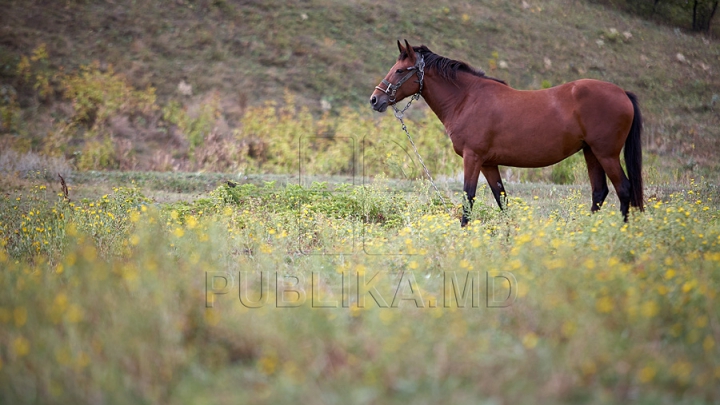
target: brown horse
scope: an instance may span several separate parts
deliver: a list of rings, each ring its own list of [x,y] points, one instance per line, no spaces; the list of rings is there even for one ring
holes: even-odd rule
[[[463,158],[464,172],[464,188],[468,202],[464,208],[461,223],[463,227],[468,223],[480,173],[486,178],[499,206],[503,209],[504,191],[498,166],[543,167],[557,163],[583,149],[592,189],[592,213],[599,209],[608,194],[606,175],[610,178],[620,201],[620,209],[626,221],[630,204],[643,211],[643,196],[641,139],[642,119],[636,96],[611,83],[588,79],[578,80],[545,90],[523,91],[512,89],[503,81],[489,77],[465,63],[437,55],[424,46],[412,47],[405,40],[405,47],[398,41],[400,56],[385,78],[372,94],[370,102],[374,110],[381,112],[405,97],[421,95],[443,124],[457,154]],[[619,156],[623,147],[628,176],[622,169]],[[418,80],[408,80],[416,75]]]

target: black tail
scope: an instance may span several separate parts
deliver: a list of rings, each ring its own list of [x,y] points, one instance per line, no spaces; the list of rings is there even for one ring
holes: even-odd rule
[[[643,192],[642,167],[642,146],[641,142],[642,122],[642,116],[639,107],[636,95],[630,92],[625,92],[633,104],[634,116],[630,131],[625,143],[624,152],[624,157],[628,176],[631,186],[630,192],[631,196],[630,205],[638,208],[644,211]]]

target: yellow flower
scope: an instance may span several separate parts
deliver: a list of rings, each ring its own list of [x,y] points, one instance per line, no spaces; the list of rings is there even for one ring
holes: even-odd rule
[[[575,333],[577,329],[577,327],[574,322],[570,321],[566,321],[562,324],[561,331],[562,335],[568,338],[573,336]]]
[[[21,327],[26,324],[27,318],[27,311],[25,307],[17,307],[13,312],[13,316],[16,328],[17,327]]]
[[[90,358],[88,354],[84,352],[80,352],[76,360],[76,364],[75,365],[76,369],[82,369],[86,367],[90,364]]]
[[[614,310],[614,306],[613,302],[611,298],[607,296],[604,296],[596,300],[596,308],[598,312],[603,313],[608,313]]]
[[[715,345],[715,343],[714,339],[711,335],[707,335],[704,340],[703,343],[703,348],[706,352],[710,353],[713,349]]]
[[[638,377],[640,381],[640,382],[645,383],[652,381],[656,374],[656,370],[651,366],[644,366],[638,373]]]
[[[84,315],[82,308],[75,304],[71,304],[68,309],[67,314],[67,318],[68,322],[72,323],[76,323],[81,321],[83,319]]]
[[[263,374],[270,375],[274,374],[277,364],[277,358],[274,356],[264,356],[259,359],[257,364],[259,369]]]
[[[678,377],[682,380],[686,380],[692,372],[693,367],[689,362],[685,361],[678,361],[671,366],[671,373]]]
[[[641,307],[641,311],[642,315],[648,318],[651,318],[658,314],[659,310],[659,308],[658,304],[654,301],[650,301],[643,303]]]
[[[25,338],[19,335],[13,342],[13,349],[15,353],[18,357],[22,357],[28,354],[30,350],[30,342]]]
[[[522,341],[523,344],[526,348],[531,349],[537,346],[538,340],[539,340],[538,336],[534,333],[533,332],[529,332],[523,336]]]
[[[213,326],[217,325],[219,323],[220,319],[217,309],[210,308],[206,308],[204,313],[204,317],[209,326]]]
[[[134,210],[130,212],[129,218],[132,223],[135,223],[139,221],[140,217],[140,213],[137,211]]]

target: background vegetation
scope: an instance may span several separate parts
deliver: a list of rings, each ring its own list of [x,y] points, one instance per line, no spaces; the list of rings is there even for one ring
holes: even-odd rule
[[[286,153],[303,138],[328,139],[311,147],[324,166],[307,168],[329,174],[348,173],[348,162],[338,160],[336,154],[349,135],[357,148],[364,140],[391,151],[396,160],[404,156],[402,134],[389,121],[368,111],[366,98],[396,57],[395,39],[406,38],[449,57],[465,60],[520,89],[537,89],[585,77],[611,81],[639,95],[646,118],[645,145],[649,162],[667,182],[696,176],[717,177],[719,83],[717,69],[720,51],[712,29],[697,35],[687,23],[689,2],[659,1],[610,2],[602,6],[582,1],[530,1],[432,2],[423,0],[400,4],[364,0],[349,2],[320,0],[304,1],[181,1],[171,2],[140,2],[68,1],[49,4],[39,1],[8,1],[3,7],[0,37],[0,134],[3,148],[66,157],[75,169],[160,170],[246,172],[296,172],[294,153]],[[417,107],[411,129],[423,143],[423,154],[446,153],[450,146],[433,114]],[[572,181],[547,171],[513,171],[517,180]],[[451,176],[459,171],[459,159],[442,154],[434,170]],[[379,167],[394,166],[393,176],[409,175],[413,162],[386,164],[378,161]]]
[[[693,183],[684,191],[651,187],[647,210],[624,225],[615,203],[596,214],[589,215],[588,191],[568,186],[518,186],[506,212],[495,211],[488,187],[481,187],[473,225],[462,230],[457,222],[462,200],[455,193],[449,213],[422,183],[399,194],[391,183],[376,182],[363,187],[339,184],[278,185],[271,182],[262,185],[222,186],[193,201],[156,205],[149,198],[158,188],[120,187],[93,198],[79,198],[91,185],[73,186],[70,202],[40,184],[0,198],[0,265],[0,399],[4,403],[279,403],[538,403],[711,403],[720,393],[718,290],[720,286],[720,228],[717,187]],[[315,288],[322,300],[342,302],[341,281],[363,276],[390,305],[398,293],[397,308],[379,308],[367,294],[365,306],[350,292],[347,308],[312,308],[312,274],[321,277]],[[517,279],[516,301],[509,308],[488,308],[486,275],[509,271]],[[250,310],[238,300],[240,271],[270,275],[266,304]],[[455,271],[462,283],[466,271],[478,272],[476,308],[470,295],[460,308],[443,280]],[[214,287],[225,295],[206,295],[207,273],[225,276],[231,285]],[[257,278],[250,279],[246,297],[256,301],[262,292]],[[304,300],[282,288],[297,289],[298,278],[303,279]],[[276,299],[288,300],[295,308],[276,308]],[[510,293],[502,283],[496,292],[501,298]]]
[[[684,404],[715,403],[720,395],[720,306],[720,228],[718,190],[718,117],[720,49],[713,26],[699,29],[688,18],[688,2],[660,1],[415,1],[411,2],[231,0],[188,1],[8,0],[0,9],[0,403],[193,403],[354,403],[637,403]],[[369,113],[366,98],[394,61],[398,37],[425,44],[442,55],[465,60],[520,89],[537,89],[584,77],[610,80],[639,95],[646,121],[644,142],[647,207],[623,224],[613,192],[599,214],[589,215],[590,193],[582,157],[576,156],[550,168],[533,170],[506,169],[509,209],[499,212],[486,185],[479,188],[472,226],[460,229],[458,221],[463,201],[458,175],[461,166],[435,116],[419,101],[406,120],[423,156],[438,179],[442,200],[428,185],[394,117]],[[341,300],[342,279],[365,277],[390,304],[403,281],[400,297],[423,300],[402,299],[397,308],[379,308],[368,295],[365,308],[351,294],[347,308],[311,308],[312,296],[295,303],[293,293],[281,293],[303,278],[309,295],[314,274],[321,276],[318,290],[323,300]],[[479,308],[443,307],[446,275],[479,272]],[[265,271],[271,278],[265,307],[250,310],[238,301],[240,271]],[[487,308],[487,273],[514,275],[517,298],[510,308]],[[207,273],[227,276],[231,285],[206,308]],[[254,278],[248,290],[253,300],[261,291]],[[295,308],[276,308],[277,299],[288,299]],[[512,293],[500,282],[497,295]]]

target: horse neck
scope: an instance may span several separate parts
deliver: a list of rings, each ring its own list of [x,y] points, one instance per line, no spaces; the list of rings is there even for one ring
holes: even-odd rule
[[[474,92],[485,91],[484,87],[488,87],[488,80],[460,72],[457,78],[453,80],[444,79],[433,72],[429,72],[425,76],[422,95],[428,105],[443,123],[447,127],[455,115],[462,111],[462,107],[470,94]]]

